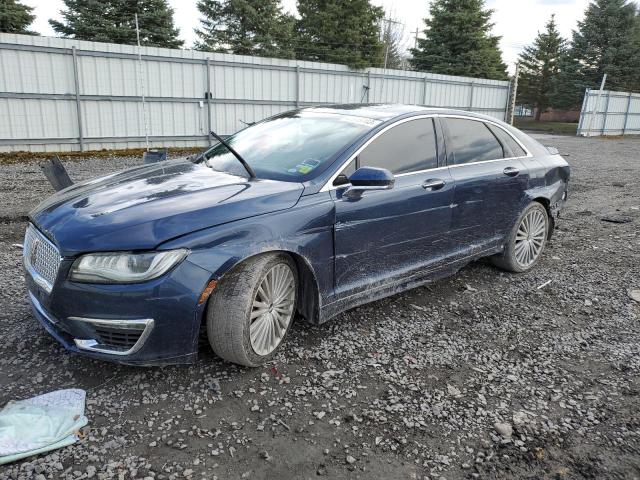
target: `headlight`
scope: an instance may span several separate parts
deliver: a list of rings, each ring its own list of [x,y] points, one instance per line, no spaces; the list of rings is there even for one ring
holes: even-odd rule
[[[121,252],[88,254],[82,256],[75,261],[71,269],[70,280],[78,282],[112,284],[144,282],[161,276],[185,258],[188,253],[184,248],[175,250],[143,253],[119,253]]]

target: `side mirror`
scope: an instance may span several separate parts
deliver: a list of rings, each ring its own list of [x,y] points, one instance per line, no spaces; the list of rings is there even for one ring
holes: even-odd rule
[[[351,186],[347,188],[343,194],[350,198],[359,198],[365,191],[380,190],[387,190],[393,188],[395,181],[393,174],[389,171],[383,168],[367,167],[361,167],[352,174],[349,178],[349,182]]]

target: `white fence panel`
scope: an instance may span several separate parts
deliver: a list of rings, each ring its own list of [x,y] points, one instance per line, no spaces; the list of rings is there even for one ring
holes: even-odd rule
[[[640,134],[640,93],[591,90],[587,88],[584,99],[577,134],[581,136],[624,135],[632,134],[636,135]]]
[[[243,128],[245,122],[252,122],[298,107],[337,103],[401,103],[460,109],[487,114],[503,120],[506,116],[509,92],[509,82],[371,68],[364,71],[353,71],[342,65],[146,47],[141,48],[142,66],[138,60],[138,48],[133,46],[1,33],[0,41],[0,151],[53,151],[143,147],[147,133],[151,146],[205,146],[211,141],[208,134],[210,128],[225,136]],[[147,132],[141,100],[143,92],[146,99]]]

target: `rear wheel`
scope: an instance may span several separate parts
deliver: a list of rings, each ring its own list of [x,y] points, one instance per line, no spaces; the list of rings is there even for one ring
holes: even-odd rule
[[[492,257],[493,263],[499,267],[512,272],[524,272],[529,270],[537,264],[546,245],[549,229],[549,219],[548,214],[544,206],[537,202],[532,202],[522,213],[516,222],[509,236],[503,253]]]
[[[268,361],[273,357],[285,338],[294,317],[296,309],[298,277],[295,263],[287,254],[265,254],[246,261],[224,277],[211,297],[207,311],[207,334],[212,348],[217,355],[228,361],[247,366],[258,366]]]

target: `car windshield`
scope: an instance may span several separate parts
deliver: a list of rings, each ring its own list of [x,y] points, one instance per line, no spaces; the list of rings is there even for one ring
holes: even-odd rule
[[[336,155],[380,122],[372,119],[354,116],[303,111],[294,111],[285,113],[248,127],[227,138],[226,142],[249,164],[259,178],[297,182],[302,182],[313,178],[324,170],[334,159]],[[210,167],[215,170],[246,176],[247,172],[237,158],[222,144],[218,143],[198,157],[196,161],[204,161]]]

